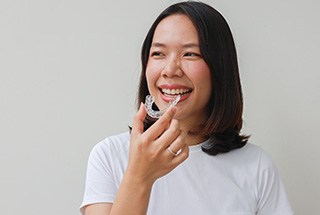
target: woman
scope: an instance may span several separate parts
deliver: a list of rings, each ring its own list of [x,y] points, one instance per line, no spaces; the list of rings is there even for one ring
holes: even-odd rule
[[[242,95],[238,69],[236,52],[232,35],[227,23],[219,12],[204,3],[194,2],[182,2],[171,6],[161,13],[150,29],[142,47],[142,70],[138,98],[140,107],[134,118],[131,133],[125,133],[107,138],[95,146],[91,153],[88,165],[85,195],[81,210],[85,215],[128,214],[157,214],[162,215],[175,214],[218,214],[236,214],[283,215],[292,214],[282,182],[269,157],[259,148],[247,142],[248,137],[240,134],[242,123]],[[180,94],[181,98],[176,107],[171,107],[156,121],[148,117],[143,102],[148,94],[154,95],[156,106],[161,110],[166,108],[171,100]]]

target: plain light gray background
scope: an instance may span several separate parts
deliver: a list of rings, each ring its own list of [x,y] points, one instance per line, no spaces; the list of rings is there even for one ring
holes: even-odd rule
[[[125,131],[130,124],[135,111],[135,98],[140,67],[139,53],[142,42],[150,25],[161,11],[175,1],[162,1],[138,0],[134,1],[32,0],[0,0],[0,7],[0,206],[0,213],[7,215],[30,214],[63,215],[78,214],[78,208],[82,200],[87,160],[91,148],[99,141],[109,135]],[[262,147],[271,155],[281,174],[294,210],[299,215],[316,215],[320,212],[319,166],[320,82],[319,60],[320,54],[319,1],[277,0],[260,1],[250,0],[235,1],[211,0],[206,2],[218,9],[227,19],[234,34],[237,47],[245,101],[244,124],[244,133],[253,135],[250,141]]]

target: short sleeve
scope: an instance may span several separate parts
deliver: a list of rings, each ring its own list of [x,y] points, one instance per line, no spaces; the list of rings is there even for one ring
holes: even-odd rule
[[[90,154],[88,161],[86,179],[85,189],[83,201],[80,207],[82,213],[84,206],[91,204],[104,202],[107,203],[113,203],[117,192],[117,188],[112,171],[110,159],[109,147],[104,142],[100,142],[93,148]]]
[[[258,202],[257,209],[258,207],[257,215],[292,215],[293,213],[289,202],[287,196],[283,183],[275,166],[270,158],[266,153],[262,151],[259,164],[258,181]]]

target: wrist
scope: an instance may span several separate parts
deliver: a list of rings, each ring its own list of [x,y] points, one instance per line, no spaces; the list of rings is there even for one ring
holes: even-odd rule
[[[122,182],[127,182],[136,187],[139,187],[147,189],[151,189],[155,181],[154,179],[149,179],[140,175],[134,170],[132,170],[128,168],[125,172],[124,176],[122,180],[124,181]]]

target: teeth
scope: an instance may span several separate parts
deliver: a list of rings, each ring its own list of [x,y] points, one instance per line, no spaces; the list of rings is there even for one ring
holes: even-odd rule
[[[173,95],[185,94],[186,93],[191,92],[191,89],[168,89],[162,88],[164,89],[161,89],[164,94]]]

